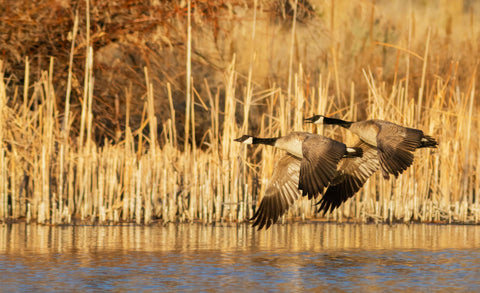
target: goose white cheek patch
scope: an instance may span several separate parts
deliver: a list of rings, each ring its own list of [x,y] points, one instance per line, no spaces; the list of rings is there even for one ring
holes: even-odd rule
[[[250,137],[249,138],[242,142],[245,144],[253,144],[253,139],[254,138]]]
[[[347,147],[347,149],[346,149],[348,153],[356,153],[357,151],[355,149]]]

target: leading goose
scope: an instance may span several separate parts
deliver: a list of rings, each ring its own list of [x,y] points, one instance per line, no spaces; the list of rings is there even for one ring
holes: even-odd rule
[[[316,115],[304,120],[307,122],[317,124],[325,124],[338,125],[347,129],[358,135],[361,140],[370,146],[376,149],[382,172],[384,178],[388,179],[390,173],[397,177],[412,164],[414,157],[413,153],[416,149],[429,147],[436,148],[438,144],[436,140],[432,137],[424,134],[422,130],[406,127],[386,121],[377,119],[354,122],[331,118],[321,115]]]
[[[337,172],[337,165],[342,158],[361,157],[363,152],[361,148],[351,148],[342,143],[320,135],[304,132],[292,132],[285,136],[273,138],[260,138],[249,135],[245,135],[234,140],[246,144],[261,144],[270,145],[286,151],[288,153],[276,163],[272,177],[268,185],[264,196],[257,210],[252,218],[254,222],[253,227],[258,226],[259,230],[266,226],[266,230],[282,216],[299,196],[301,194],[311,199],[317,197],[335,176]]]

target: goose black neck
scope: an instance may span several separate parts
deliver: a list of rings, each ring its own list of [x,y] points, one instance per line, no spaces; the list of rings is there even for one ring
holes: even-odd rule
[[[262,144],[274,146],[276,141],[278,140],[278,137],[274,138],[263,138],[253,137],[252,144]]]
[[[353,122],[349,121],[345,121],[340,119],[324,117],[323,122],[324,124],[337,125],[338,125],[345,128],[349,128]]]

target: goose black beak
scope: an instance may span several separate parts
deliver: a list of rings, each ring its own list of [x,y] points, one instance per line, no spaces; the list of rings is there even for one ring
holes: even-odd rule
[[[320,115],[314,115],[314,116],[307,118],[304,119],[304,122],[307,123],[315,123],[315,121],[316,121],[322,116]]]
[[[244,135],[238,138],[234,139],[234,141],[241,142],[242,142],[249,138],[251,136],[247,135]]]

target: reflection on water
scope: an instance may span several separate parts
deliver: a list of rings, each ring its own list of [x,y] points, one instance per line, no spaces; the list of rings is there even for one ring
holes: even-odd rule
[[[267,231],[256,231],[246,225],[226,227],[197,225],[137,226],[77,226],[57,227],[17,224],[0,226],[0,291],[105,290],[132,290],[139,289],[157,291],[162,289],[188,291],[222,290],[227,291],[246,289],[254,291],[276,290],[291,291],[343,289],[361,291],[381,291],[395,288],[409,290],[415,287],[433,287],[443,290],[470,291],[480,289],[480,226],[426,225],[366,225],[313,223],[309,224],[276,225]]]

